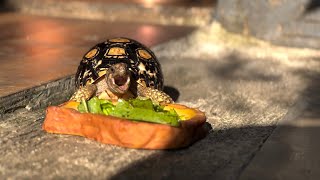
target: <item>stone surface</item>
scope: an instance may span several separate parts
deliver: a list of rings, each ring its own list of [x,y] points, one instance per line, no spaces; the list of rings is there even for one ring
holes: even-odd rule
[[[275,128],[279,120],[284,118],[290,108],[296,103],[304,100],[303,94],[307,89],[312,88],[312,80],[319,70],[319,51],[292,49],[274,46],[252,39],[244,39],[235,35],[226,34],[217,24],[198,31],[187,37],[158,46],[153,48],[158,56],[163,68],[165,79],[166,91],[173,96],[179,102],[205,111],[212,129],[207,137],[187,148],[173,151],[154,151],[129,149],[101,144],[81,137],[62,135],[47,134],[40,129],[45,115],[44,109],[29,111],[21,109],[13,113],[6,114],[0,122],[1,157],[0,162],[0,176],[7,178],[40,178],[44,176],[48,179],[69,178],[86,179],[90,178],[99,179],[175,179],[179,178],[190,179],[206,178],[213,179],[237,179],[246,167]],[[302,113],[297,109],[296,114]]]
[[[14,93],[6,96],[0,97],[0,118],[5,114],[13,112],[18,109],[25,108],[29,110],[32,110],[46,107],[50,105],[56,105],[60,104],[64,102],[69,98],[70,98],[72,94],[75,90],[75,85],[74,76],[72,75],[61,79],[48,82],[44,84]]]

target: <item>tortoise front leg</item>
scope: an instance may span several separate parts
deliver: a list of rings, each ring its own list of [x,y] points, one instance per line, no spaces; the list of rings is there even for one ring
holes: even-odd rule
[[[74,93],[70,99],[71,100],[79,102],[82,102],[84,105],[86,113],[87,112],[89,112],[88,106],[86,101],[92,97],[96,92],[97,90],[97,86],[94,84],[90,84],[83,87],[81,87]]]
[[[140,96],[149,98],[154,102],[161,104],[167,104],[174,103],[174,102],[170,96],[164,92],[157,89],[154,89],[149,87],[145,87],[141,85],[138,85],[137,88],[137,95]]]

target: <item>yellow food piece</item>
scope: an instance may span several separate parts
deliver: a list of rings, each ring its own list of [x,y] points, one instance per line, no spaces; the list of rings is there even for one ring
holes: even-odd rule
[[[65,108],[69,108],[77,110],[77,108],[80,103],[75,101],[67,101],[67,102],[62,104],[61,107]]]
[[[197,111],[195,109],[189,108],[185,106],[177,104],[167,104],[164,108],[164,110],[168,110],[168,111],[172,109],[174,109],[177,113],[180,116],[181,120],[188,120],[195,116],[197,113]]]

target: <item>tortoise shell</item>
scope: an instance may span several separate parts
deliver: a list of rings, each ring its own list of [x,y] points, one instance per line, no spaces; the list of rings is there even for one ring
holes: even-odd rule
[[[161,90],[163,89],[163,77],[160,64],[156,58],[153,52],[145,46],[138,42],[134,40],[126,38],[118,38],[108,39],[107,41],[97,44],[86,53],[81,61],[76,74],[76,87],[78,88],[95,82],[106,74],[106,70],[112,65],[118,63],[123,62],[127,64],[130,71],[131,71],[132,77],[136,82],[144,86],[153,88]]]

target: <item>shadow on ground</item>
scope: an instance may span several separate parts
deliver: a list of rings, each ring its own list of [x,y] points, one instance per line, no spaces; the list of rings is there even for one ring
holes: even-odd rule
[[[320,128],[320,73],[308,70],[297,70],[296,73],[309,80],[309,85],[302,94],[307,104],[303,112],[299,116],[288,121],[283,121],[282,125],[278,126],[257,155],[250,163],[241,176],[241,179],[256,179],[257,176],[260,179],[279,179],[280,176],[283,179],[319,179],[320,175],[319,168],[320,156],[319,158],[320,144],[319,144]]]
[[[298,70],[293,73],[296,73],[303,77],[309,81],[309,84],[302,94],[306,99],[308,105],[306,109],[306,115],[303,115],[307,118],[315,119],[316,120],[320,120],[320,73],[318,72],[307,70]],[[316,60],[320,62],[320,59],[316,59]]]
[[[281,80],[281,76],[280,76],[276,74],[272,74],[265,69],[258,69],[262,67],[254,66],[256,65],[252,64],[252,60],[245,59],[240,57],[239,58],[237,54],[231,54],[227,57],[228,61],[227,62],[220,65],[214,64],[212,64],[208,67],[210,70],[211,75],[214,76],[227,80],[234,81],[240,80],[247,81],[252,81],[273,82],[277,82]],[[268,66],[268,62],[264,62],[267,66]],[[251,63],[252,65],[249,64]]]
[[[320,1],[318,0],[310,0],[306,8],[306,12],[304,13],[309,13],[314,11],[319,10],[320,6]]]
[[[233,179],[240,175],[242,169],[258,149],[252,149],[252,147],[263,143],[260,140],[262,136],[265,140],[275,127],[253,127],[233,128],[225,130],[213,131],[204,139],[197,142],[188,148],[178,150],[164,151],[159,151],[146,159],[133,163],[115,175],[112,179],[195,179],[204,178]]]
[[[1,0],[0,3],[0,13],[8,12],[12,12],[16,10],[14,6],[11,5],[13,4],[10,4],[9,0]]]
[[[295,180],[306,179],[319,179],[320,175],[319,168],[319,159],[318,153],[320,150],[320,146],[318,142],[319,133],[320,129],[319,126],[311,127],[302,127],[283,125],[281,125],[276,128],[281,133],[275,133],[276,137],[271,136],[251,162],[249,166],[245,168],[239,179],[241,180],[254,179],[258,177],[262,180],[275,179],[291,179]]]
[[[205,139],[188,148],[174,151],[161,151],[144,160],[132,163],[110,179],[124,179],[197,179],[201,178],[212,179],[238,179],[243,171],[259,149],[249,149],[251,148],[240,140],[254,137],[249,137],[252,132],[260,132],[261,135],[268,131],[272,131],[275,127],[246,127],[244,128],[234,128],[222,131],[213,132]],[[314,156],[319,152],[320,148],[318,144],[318,136],[313,136],[319,133],[320,127],[306,127],[280,126],[287,134],[286,139],[280,139],[281,141],[268,148],[263,160],[260,164],[263,168],[256,168],[251,177],[261,177],[261,179],[267,179],[276,174],[286,175],[295,179],[300,179],[293,177],[307,178],[308,174],[317,173],[317,166],[319,158]],[[295,168],[301,172],[293,171],[295,169],[288,169],[288,162],[294,162],[299,165]],[[226,146],[227,141],[234,141],[234,143],[230,143]],[[299,148],[298,152],[292,149]],[[245,161],[238,157],[246,158]],[[245,157],[241,154],[248,154]]]
[[[173,101],[177,101],[180,95],[180,92],[175,87],[169,86],[164,86],[164,90],[163,91],[170,96],[173,100]]]

